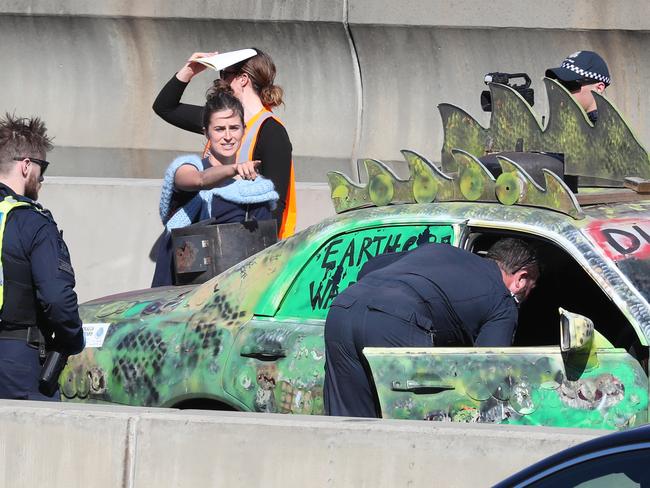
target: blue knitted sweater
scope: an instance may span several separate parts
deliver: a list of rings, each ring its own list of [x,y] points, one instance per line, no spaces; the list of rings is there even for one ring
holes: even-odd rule
[[[199,191],[191,200],[172,215],[170,215],[171,205],[174,188],[174,180],[176,171],[184,164],[191,164],[200,171],[204,171],[200,156],[193,154],[178,156],[166,170],[160,197],[159,211],[162,222],[169,232],[173,229],[187,226],[191,224],[211,217],[212,200],[215,194],[227,201],[239,204],[248,204],[268,202],[269,207],[273,210],[279,197],[271,181],[260,176],[253,180],[236,180],[229,185],[208,190]]]

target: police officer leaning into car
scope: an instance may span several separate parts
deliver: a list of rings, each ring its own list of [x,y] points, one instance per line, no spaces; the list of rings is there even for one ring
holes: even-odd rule
[[[534,249],[521,239],[505,238],[491,246],[485,258],[447,244],[426,244],[411,251],[381,255],[369,260],[359,273],[358,281],[336,297],[327,316],[325,328],[326,357],[324,395],[325,410],[330,416],[376,417],[379,411],[368,365],[362,353],[363,347],[400,347],[511,346],[518,319],[518,303],[525,299],[534,286],[539,275],[538,259]]]
[[[50,213],[35,202],[48,164],[44,159],[47,151],[52,148],[45,126],[38,118],[24,119],[6,114],[0,121],[0,254],[2,263],[0,285],[0,399],[59,400],[58,390],[47,396],[39,390],[39,377],[45,349],[57,351],[66,356],[80,352],[84,346],[82,326],[78,311],[77,297],[74,291],[75,279],[67,248]]]

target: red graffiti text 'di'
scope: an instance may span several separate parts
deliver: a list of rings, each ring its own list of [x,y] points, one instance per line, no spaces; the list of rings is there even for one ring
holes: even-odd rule
[[[618,260],[630,257],[641,259],[650,259],[650,220],[628,219],[613,219],[611,220],[594,222],[586,228],[587,233],[608,256],[614,260]]]

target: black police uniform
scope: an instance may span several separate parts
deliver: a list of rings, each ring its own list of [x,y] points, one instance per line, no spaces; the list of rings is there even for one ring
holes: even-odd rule
[[[427,244],[407,252],[382,255],[372,259],[362,268],[357,283],[349,287],[335,298],[328,314],[325,327],[326,358],[324,396],[326,412],[331,415],[363,417],[376,417],[379,411],[367,364],[362,354],[363,347],[511,346],[517,322],[518,312],[516,302],[504,283],[497,263],[446,244]]]
[[[4,301],[0,316],[0,399],[60,400],[58,391],[50,398],[39,392],[38,381],[42,358],[39,352],[39,328],[45,338],[48,349],[55,350],[67,355],[76,354],[84,348],[82,325],[78,312],[77,296],[74,291],[75,279],[67,248],[50,213],[28,198],[18,195],[9,187],[0,182],[0,201],[11,195],[15,200],[29,202],[30,206],[16,207],[8,213],[2,245],[3,289]]]

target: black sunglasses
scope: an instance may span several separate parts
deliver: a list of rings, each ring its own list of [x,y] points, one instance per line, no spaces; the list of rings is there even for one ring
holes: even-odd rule
[[[565,87],[568,91],[572,93],[580,90],[582,86],[597,83],[597,81],[593,80],[574,80],[570,81],[558,80],[561,85]]]
[[[14,157],[13,160],[17,161],[21,161],[25,159],[29,160],[33,163],[39,165],[41,169],[41,177],[44,175],[50,163],[48,161],[31,157],[27,156],[23,157]]]

